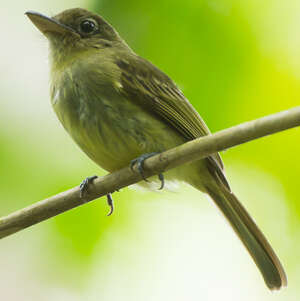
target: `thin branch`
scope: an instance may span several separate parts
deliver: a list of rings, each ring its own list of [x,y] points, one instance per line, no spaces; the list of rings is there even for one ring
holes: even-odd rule
[[[212,154],[255,139],[291,128],[295,127],[300,125],[300,106],[295,108],[248,122],[223,130],[211,135],[199,138],[150,158],[145,161],[145,175],[148,177],[192,161],[198,160]],[[0,238],[2,238],[62,213],[73,208],[117,190],[140,181],[141,177],[135,170],[134,172],[128,167],[118,171],[97,179],[93,183],[89,188],[89,194],[84,200],[80,198],[79,186],[36,203],[0,219]]]

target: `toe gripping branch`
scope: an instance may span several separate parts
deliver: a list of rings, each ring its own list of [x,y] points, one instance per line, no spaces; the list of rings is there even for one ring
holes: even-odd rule
[[[83,180],[79,187],[80,187],[80,198],[83,198],[85,193],[87,193],[90,185],[98,176],[90,176],[92,177],[87,177],[87,178]],[[109,214],[108,212],[107,216],[113,215],[112,214],[114,211],[114,203],[112,198],[112,194],[110,193],[109,193],[106,195],[107,199],[107,204],[109,205],[110,209]]]
[[[144,174],[144,161],[149,158],[159,153],[155,152],[154,153],[150,153],[144,154],[137,158],[131,161],[130,167],[132,171],[135,164],[137,164],[137,168],[139,173],[143,179],[147,182],[148,182]],[[83,180],[79,187],[80,187],[80,198],[83,198],[84,196],[88,191],[88,189],[90,185],[99,176],[91,176]],[[111,192],[106,195],[107,199],[107,203],[110,208],[110,210],[107,216],[109,216],[113,214],[114,210],[114,204]],[[158,177],[161,183],[159,190],[163,190],[165,182],[164,177],[162,173],[161,172],[158,176]]]
[[[144,174],[144,161],[149,158],[158,154],[160,154],[157,152],[151,152],[153,153],[148,153],[144,154],[137,158],[131,161],[130,166],[131,170],[133,171],[134,166],[137,165],[137,169],[144,181],[149,182],[146,178]],[[162,173],[161,172],[158,176],[159,179],[161,183],[159,190],[161,190],[164,188],[165,182],[164,177]]]

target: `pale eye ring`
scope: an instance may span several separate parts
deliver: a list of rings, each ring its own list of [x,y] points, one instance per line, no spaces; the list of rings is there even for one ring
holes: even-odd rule
[[[80,23],[80,28],[81,32],[88,34],[88,33],[92,33],[96,28],[96,23],[92,20],[85,20]]]

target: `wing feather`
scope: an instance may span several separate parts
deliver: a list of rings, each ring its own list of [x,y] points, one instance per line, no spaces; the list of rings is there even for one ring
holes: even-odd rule
[[[211,134],[205,123],[200,116],[173,81],[165,74],[148,61],[135,55],[132,55],[125,58],[124,57],[117,59],[116,63],[121,70],[121,75],[122,93],[124,93],[134,101],[146,107],[171,125],[184,136],[187,141]],[[208,157],[209,170],[220,179],[223,184],[228,188],[230,188],[222,171],[224,167],[220,155],[217,153]],[[138,64],[134,61],[138,59]]]

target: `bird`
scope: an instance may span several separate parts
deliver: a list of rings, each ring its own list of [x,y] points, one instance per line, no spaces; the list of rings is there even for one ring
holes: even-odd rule
[[[172,79],[150,62],[135,53],[112,26],[102,16],[81,8],[71,8],[51,17],[32,11],[25,12],[36,27],[45,35],[49,42],[50,82],[50,95],[53,108],[62,125],[81,149],[99,166],[109,172],[113,172],[131,164],[131,166],[137,164],[139,171],[143,177],[143,163],[148,157],[202,136],[210,135],[210,131],[203,120]],[[268,289],[275,290],[287,285],[287,279],[283,266],[267,240],[254,221],[232,191],[224,172],[224,167],[220,154],[216,153],[192,163],[183,165],[166,172],[164,176],[168,180],[178,180],[189,184],[210,197],[221,211],[251,256],[261,273]],[[84,190],[93,178],[87,178],[80,187]],[[164,177],[160,175],[162,186]]]

